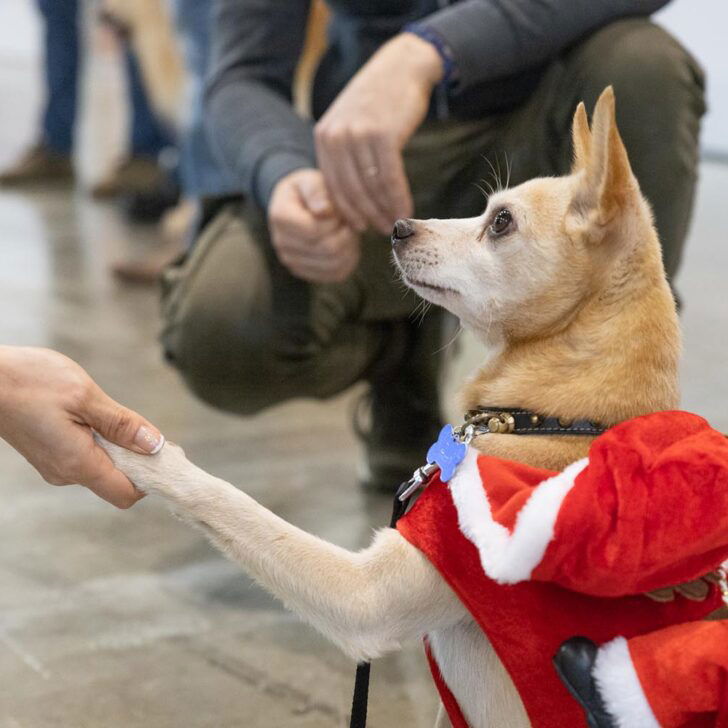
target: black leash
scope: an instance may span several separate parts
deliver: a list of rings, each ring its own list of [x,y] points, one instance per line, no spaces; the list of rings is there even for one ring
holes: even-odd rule
[[[350,728],[366,728],[371,662],[362,662],[357,664],[351,713]],[[395,495],[390,523],[390,528],[395,528],[398,521],[407,510],[411,496],[401,501],[401,496],[409,482],[404,482],[398,489]]]
[[[597,423],[587,420],[567,420],[560,418],[543,416],[521,408],[479,407],[466,413],[464,424],[454,431],[459,441],[469,443],[472,438],[485,434],[548,435],[583,435],[598,436],[607,430]],[[411,479],[402,483],[395,494],[390,527],[395,528],[398,521],[405,513],[413,496],[440,467],[428,463],[414,473]],[[351,713],[350,728],[366,728],[371,662],[362,662],[357,664]]]

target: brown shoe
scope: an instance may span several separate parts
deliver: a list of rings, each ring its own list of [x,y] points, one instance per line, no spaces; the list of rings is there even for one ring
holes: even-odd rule
[[[107,199],[127,194],[143,193],[156,188],[164,181],[165,176],[156,161],[147,158],[131,157],[126,159],[113,168],[104,178],[91,188],[91,195],[96,199]]]
[[[69,156],[59,154],[43,143],[38,143],[27,150],[15,164],[0,174],[0,186],[25,186],[72,182],[74,178],[73,166]]]

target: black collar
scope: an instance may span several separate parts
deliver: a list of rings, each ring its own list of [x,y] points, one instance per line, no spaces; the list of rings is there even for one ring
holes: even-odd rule
[[[475,409],[466,412],[463,430],[472,425],[473,437],[488,433],[526,435],[576,435],[597,436],[605,432],[607,428],[595,422],[584,419],[568,420],[561,418],[541,415],[525,409],[513,408],[479,406]]]

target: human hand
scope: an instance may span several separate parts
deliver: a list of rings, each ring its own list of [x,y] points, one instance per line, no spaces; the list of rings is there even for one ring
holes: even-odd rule
[[[358,265],[360,254],[360,236],[337,214],[330,199],[322,173],[316,169],[299,169],[285,176],[274,187],[268,210],[268,222],[273,246],[280,261],[294,275],[304,280],[315,283],[340,282],[348,278]]]
[[[124,475],[116,469],[107,455],[94,441],[92,429],[114,443],[139,453],[152,454],[158,451],[165,441],[160,432],[138,414],[118,404],[104,393],[80,366],[62,354],[44,349],[1,346],[0,351],[0,436],[25,457],[48,483],[55,485],[80,484],[119,508],[128,508],[143,496]]]
[[[412,34],[403,33],[382,46],[351,80],[332,104],[315,127],[315,137],[317,157],[333,201],[340,214],[354,230],[361,231],[370,225],[387,235],[398,218],[413,216],[413,203],[402,157],[402,149],[426,116],[433,88],[441,79],[444,72],[442,60],[433,45]]]

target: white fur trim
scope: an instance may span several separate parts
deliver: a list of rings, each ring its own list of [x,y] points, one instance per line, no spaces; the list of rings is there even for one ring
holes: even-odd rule
[[[564,499],[573,486],[576,478],[588,464],[588,459],[584,458],[571,464],[562,472],[544,481],[534,488],[532,495],[518,514],[513,532],[494,520],[477,464],[478,452],[470,447],[449,485],[450,491],[457,510],[460,530],[478,549],[482,566],[486,574],[499,583],[510,584],[529,579],[532,572],[542,559],[549,543],[553,537],[554,527],[559,510]]]
[[[627,641],[622,637],[618,637],[599,648],[592,675],[595,679],[605,706],[619,728],[661,728],[647,700],[634,667],[629,651]]]

